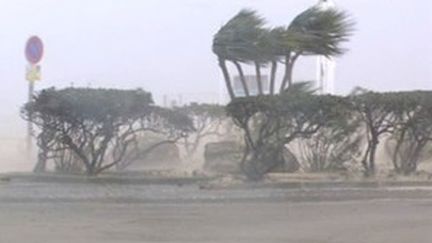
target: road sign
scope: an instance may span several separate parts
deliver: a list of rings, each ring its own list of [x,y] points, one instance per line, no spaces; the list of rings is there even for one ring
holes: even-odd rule
[[[26,79],[31,82],[33,82],[41,80],[41,69],[40,65],[34,65],[30,64],[27,66],[26,73]]]
[[[26,58],[30,64],[36,64],[40,62],[42,58],[44,49],[43,46],[43,44],[40,38],[36,36],[33,36],[29,38],[26,44],[25,52]]]
[[[36,64],[38,64],[41,60],[43,56],[44,49],[43,44],[40,38],[36,36],[31,36],[27,41],[25,48],[25,55],[28,62],[29,62],[27,67],[26,74],[26,78],[29,82],[28,93],[28,102],[32,102],[34,93],[34,82],[40,79],[40,66]],[[32,117],[31,114],[28,122],[27,141],[28,156],[31,154],[32,142],[33,125],[32,124]]]

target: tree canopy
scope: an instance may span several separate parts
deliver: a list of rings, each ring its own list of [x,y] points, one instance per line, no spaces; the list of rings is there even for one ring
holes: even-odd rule
[[[235,97],[226,61],[232,62],[236,68],[246,96],[249,96],[249,88],[246,82],[242,64],[253,64],[255,68],[258,88],[260,96],[264,94],[261,80],[262,74],[261,67],[271,64],[270,83],[270,95],[275,93],[276,76],[278,63],[285,64],[284,76],[280,85],[280,91],[287,89],[293,82],[293,71],[294,65],[300,56],[313,55],[330,57],[343,54],[346,50],[342,47],[343,43],[348,41],[353,31],[354,22],[345,11],[334,9],[328,9],[324,10],[316,6],[310,8],[296,16],[290,24],[274,28],[265,26],[266,22],[256,11],[247,9],[242,10],[219,29],[214,36],[212,48],[214,53],[218,58],[224,76],[228,91],[232,99]]]
[[[139,136],[145,136],[146,132],[165,134],[167,138],[176,139],[181,137],[193,129],[193,124],[187,116],[180,113],[155,106],[150,93],[140,90],[91,89],[87,88],[69,88],[58,90],[53,88],[43,90],[35,96],[33,101],[25,105],[22,111],[23,117],[38,126],[41,132],[38,136],[38,144],[41,150],[40,156],[42,160],[53,159],[64,159],[65,156],[79,160],[85,167],[88,174],[97,174],[112,167],[121,161],[124,157],[133,148]]]

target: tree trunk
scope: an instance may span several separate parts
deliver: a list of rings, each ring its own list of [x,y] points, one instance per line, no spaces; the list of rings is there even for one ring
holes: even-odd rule
[[[416,145],[413,152],[412,152],[407,161],[405,161],[405,165],[403,167],[403,172],[406,176],[407,175],[411,174],[417,171],[418,164],[421,158],[421,154],[423,150],[427,143],[428,142],[423,141],[419,141]]]
[[[398,159],[400,151],[400,149],[402,145],[405,138],[406,129],[403,129],[399,137],[398,138],[397,143],[394,150],[392,158],[395,171],[398,173],[400,172],[401,168],[400,164],[399,166],[399,161]]]
[[[42,173],[46,171],[46,156],[44,151],[40,151],[38,155],[38,160],[36,165],[33,170],[34,173]]]
[[[245,165],[243,171],[246,172],[246,176],[251,180],[255,181],[260,180],[268,173],[272,172],[275,168],[279,168],[285,166],[285,160],[283,155],[284,147],[280,146],[272,147],[265,144],[261,144],[261,146],[257,146],[255,150],[250,150],[250,155],[248,160],[243,164]]]
[[[243,70],[241,66],[237,61],[233,61],[233,62],[236,67],[238,71],[240,80],[242,84],[244,91],[246,97],[250,96],[249,90],[246,82],[245,76]]]
[[[288,86],[285,88],[288,88],[292,86],[293,80],[292,75],[293,77],[293,64],[295,63],[290,63],[288,73],[288,77],[287,82],[288,80]]]
[[[369,156],[369,175],[375,175],[375,162],[376,152],[378,144],[378,139],[376,138],[372,138],[372,142],[370,151]]]
[[[262,83],[261,68],[259,63],[257,62],[255,62],[256,78],[257,84],[259,95],[263,95],[264,94],[263,89]]]
[[[371,148],[371,143],[369,140],[366,151],[363,157],[361,162],[365,171],[365,176],[368,176],[369,175],[369,171],[368,156],[370,152]]]
[[[256,181],[262,180],[264,176],[275,169],[285,165],[284,151],[285,147],[284,144],[278,144],[276,145],[268,142],[273,139],[269,137],[264,138],[260,137],[253,141],[252,140],[248,131],[245,135],[246,150],[241,163],[241,168],[243,172],[249,180]]]
[[[96,173],[96,169],[94,167],[90,166],[86,166],[87,177],[88,176],[94,176],[98,173]]]
[[[226,61],[224,59],[220,58],[219,59],[219,64],[221,69],[223,73],[224,78],[227,89],[229,95],[231,100],[232,100],[236,97],[235,96],[232,86],[231,79],[229,74],[228,69],[226,65]]]
[[[285,90],[290,87],[293,83],[293,72],[294,66],[301,53],[295,53],[294,56],[286,56],[285,65],[285,73],[281,88],[281,92]]]
[[[285,90],[290,78],[290,63],[291,59],[290,56],[286,56],[285,59],[285,73],[280,87],[280,91],[281,93]]]
[[[293,79],[293,72],[295,64],[301,53],[298,53],[294,55],[291,60],[289,65],[288,76],[288,87],[292,87],[290,86],[292,85],[294,80]]]
[[[39,151],[36,165],[33,170],[34,173],[42,173],[46,171],[46,167],[47,161],[48,149],[44,146],[46,145],[41,145]]]
[[[37,140],[38,138],[38,143],[39,149],[37,161],[36,165],[33,170],[34,173],[42,173],[46,171],[46,167],[48,154],[49,149],[48,146],[49,140],[47,136],[48,136],[48,129],[47,131],[45,120],[46,122],[46,116],[43,116],[43,121],[42,132],[38,135]]]
[[[277,61],[272,61],[271,69],[270,82],[270,94],[273,95],[275,91],[275,84],[277,68]]]

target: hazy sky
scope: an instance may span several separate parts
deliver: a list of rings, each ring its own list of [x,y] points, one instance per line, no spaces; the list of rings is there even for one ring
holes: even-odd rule
[[[25,156],[25,123],[19,118],[19,109],[27,98],[27,83],[24,79],[25,66],[24,45],[29,36],[38,35],[44,40],[46,52],[42,64],[43,81],[37,84],[36,89],[53,86],[64,87],[72,84],[79,86],[131,88],[141,87],[154,93],[158,101],[162,94],[183,94],[190,99],[206,97],[213,100],[225,91],[215,57],[211,51],[212,36],[224,23],[242,8],[254,8],[267,18],[270,25],[287,25],[295,15],[317,2],[317,0],[0,0],[0,143],[0,170],[30,170],[34,163]],[[351,51],[338,59],[336,91],[344,95],[357,86],[380,90],[419,89],[432,89],[432,16],[432,2],[427,0],[340,0],[336,3],[351,13],[357,22],[357,30],[350,43],[345,46]],[[314,59],[301,59],[295,71],[295,79],[300,80],[312,80],[315,76]]]
[[[242,8],[246,7],[255,9],[268,19],[269,25],[287,25],[296,14],[317,2],[317,0],[111,0],[0,0],[0,57],[1,97],[0,114],[17,114],[18,109],[26,99],[27,84],[24,79],[25,61],[23,51],[26,40],[32,34],[40,35],[45,44],[46,52],[42,64],[43,81],[37,84],[37,89],[52,86],[67,86],[73,83],[77,86],[137,88],[142,87],[158,95],[166,93],[173,94],[181,93],[192,96],[197,93],[204,93],[214,97],[221,89],[221,75],[211,50],[212,37],[219,27]],[[432,87],[432,2],[425,0],[338,0],[337,4],[351,13],[357,22],[357,30],[350,43],[346,45],[351,51],[338,60],[336,91],[340,93],[347,93],[356,85],[378,90],[428,89]],[[315,75],[314,62],[303,58],[295,72],[296,80],[311,80]]]

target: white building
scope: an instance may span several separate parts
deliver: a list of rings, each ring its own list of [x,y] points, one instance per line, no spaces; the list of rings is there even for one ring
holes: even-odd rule
[[[247,87],[248,87],[249,93],[251,96],[255,96],[259,94],[259,90],[257,80],[257,76],[255,75],[245,75],[245,79]],[[241,97],[241,96],[245,96],[244,89],[241,80],[239,76],[235,76],[233,81],[233,87],[235,95]],[[269,79],[267,75],[261,75],[261,82],[264,94],[265,94],[269,92]]]

